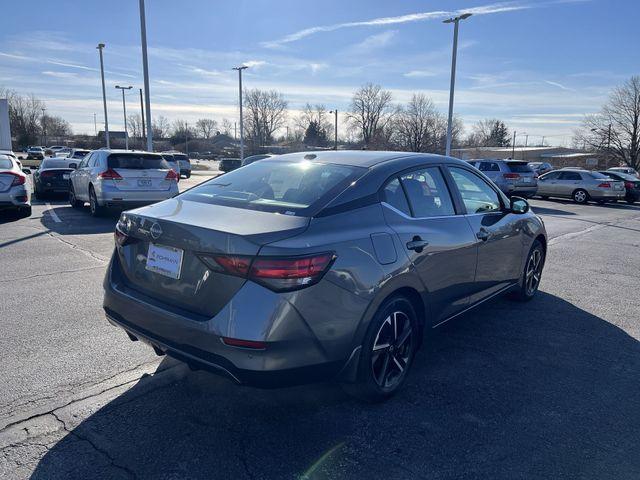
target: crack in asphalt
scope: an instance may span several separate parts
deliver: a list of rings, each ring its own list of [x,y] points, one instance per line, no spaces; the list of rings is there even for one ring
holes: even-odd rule
[[[98,265],[90,267],[76,269],[55,271],[46,273],[30,275],[22,277],[15,277],[11,279],[7,280],[0,280],[0,284],[5,283],[14,282],[22,280],[26,280],[34,278],[45,277],[55,275],[70,273],[74,273],[96,269],[103,268],[104,265]]]

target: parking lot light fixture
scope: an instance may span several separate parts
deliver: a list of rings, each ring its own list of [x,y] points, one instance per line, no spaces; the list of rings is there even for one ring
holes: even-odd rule
[[[465,13],[455,17],[444,20],[443,23],[454,23],[454,32],[452,56],[451,76],[450,85],[449,105],[446,144],[446,155],[449,156],[451,148],[452,136],[453,106],[454,100],[455,78],[456,68],[457,46],[458,33],[459,25],[459,21],[469,18],[472,14],[470,13]]]
[[[123,109],[124,117],[125,139],[125,149],[127,150],[129,149],[128,144],[128,139],[127,120],[126,109],[125,94],[125,90],[129,90],[132,89],[132,86],[123,87],[118,85],[115,86],[116,89],[120,89],[122,92]]]
[[[141,27],[141,41],[143,65],[144,89],[146,116],[146,129],[147,151],[152,152],[153,150],[153,137],[151,113],[150,102],[150,86],[148,68],[147,41],[146,34],[146,24],[144,0],[139,0],[140,19]]]
[[[107,105],[106,98],[106,94],[104,72],[103,51],[105,44],[100,42],[96,48],[99,50],[100,65],[102,88],[103,99],[104,115],[104,127],[105,131],[106,147],[110,149],[110,139],[108,125]]]
[[[249,68],[245,64],[237,67],[233,67],[233,70],[238,70],[239,80],[239,102],[240,124],[240,160],[242,161],[244,158],[244,141],[243,118],[243,110],[242,73],[243,70]]]

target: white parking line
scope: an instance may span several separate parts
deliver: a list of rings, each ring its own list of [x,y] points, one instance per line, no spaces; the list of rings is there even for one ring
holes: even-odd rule
[[[50,204],[51,203],[46,203],[47,208],[48,206],[47,214],[48,212],[55,222],[60,223],[61,223],[61,221],[57,214],[55,212]]]

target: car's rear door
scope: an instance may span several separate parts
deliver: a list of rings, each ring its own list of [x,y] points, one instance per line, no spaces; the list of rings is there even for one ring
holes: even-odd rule
[[[540,196],[553,196],[557,195],[557,188],[558,178],[561,172],[557,171],[545,174],[538,179],[538,187],[537,194]]]
[[[474,293],[469,300],[474,303],[505,288],[519,278],[521,271],[523,249],[522,226],[504,204],[501,196],[491,184],[470,169],[449,165],[448,170],[453,187],[453,192],[466,210],[465,218],[472,229],[477,247],[477,265],[473,288]]]
[[[557,195],[565,197],[570,197],[574,191],[578,188],[585,188],[581,184],[583,180],[579,172],[571,171],[567,170],[561,172],[556,185]]]
[[[435,324],[466,308],[475,274],[477,250],[476,241],[469,224],[461,213],[456,210],[440,166],[428,166],[409,171],[389,179],[383,190],[383,209],[386,222],[397,234],[408,258],[412,262],[428,293],[428,303]]]

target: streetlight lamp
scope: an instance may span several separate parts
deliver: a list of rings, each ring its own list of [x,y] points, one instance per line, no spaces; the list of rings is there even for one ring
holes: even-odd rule
[[[446,156],[450,155],[452,136],[453,106],[454,100],[455,78],[456,68],[457,46],[458,33],[459,25],[459,21],[469,18],[472,14],[470,13],[465,13],[463,14],[443,21],[443,23],[454,23],[454,33],[452,57],[451,76],[450,88],[449,105],[447,130],[446,147]]]
[[[106,147],[110,149],[110,141],[108,125],[107,107],[106,98],[105,80],[104,75],[103,54],[103,50],[105,47],[105,43],[99,43],[97,47],[96,47],[99,51],[100,65],[102,88],[103,99],[104,115],[105,135],[106,141]]]
[[[239,80],[239,102],[240,124],[240,159],[243,160],[244,158],[244,142],[243,119],[243,110],[242,87],[242,70],[249,68],[245,64],[237,67],[233,67],[233,70],[238,70]]]
[[[132,86],[122,87],[118,85],[115,86],[116,89],[120,89],[122,92],[123,111],[124,115],[125,138],[125,149],[128,150],[128,137],[127,122],[126,109],[125,94],[125,90],[129,90],[132,89]]]
[[[336,150],[337,152],[338,146],[338,110],[337,109],[333,110],[332,110],[328,113],[334,113],[335,117],[334,128],[335,128],[334,135],[334,150]]]
[[[152,126],[150,104],[150,92],[148,68],[147,47],[145,9],[144,0],[139,0],[140,19],[141,27],[141,40],[143,63],[144,89],[146,112],[146,123],[147,151],[151,152],[153,151]]]

